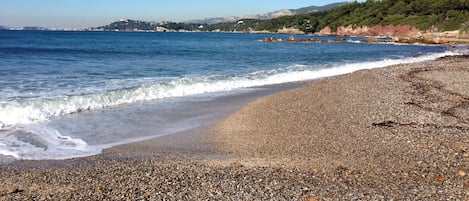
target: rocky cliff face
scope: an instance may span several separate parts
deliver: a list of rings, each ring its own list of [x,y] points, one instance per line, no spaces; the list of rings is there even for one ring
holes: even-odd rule
[[[350,25],[345,27],[344,26],[338,27],[336,32],[332,32],[330,28],[327,27],[320,31],[319,34],[326,35],[350,36],[379,36],[400,37],[417,37],[421,35],[421,31],[415,28],[408,25],[378,25],[370,27],[365,26],[363,27],[359,27],[355,28]]]
[[[379,25],[368,27],[367,26],[354,28],[354,27],[350,25],[345,27],[343,26],[337,28],[337,31],[332,31],[328,26],[316,34],[321,35],[351,36],[371,36],[369,37],[383,36],[392,37],[392,42],[411,43],[440,44],[469,44],[469,33],[462,31],[458,31],[436,32],[436,30],[421,31],[414,27],[407,25]],[[365,41],[367,42],[382,42],[372,38]]]

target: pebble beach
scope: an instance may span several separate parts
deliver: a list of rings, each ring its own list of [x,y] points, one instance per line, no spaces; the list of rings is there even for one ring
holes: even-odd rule
[[[124,145],[105,150],[102,154],[90,157],[62,160],[18,161],[0,166],[0,200],[310,200],[469,200],[469,121],[469,56],[454,56],[441,58],[435,61],[398,65],[377,69],[359,71],[349,74],[311,81],[303,87],[278,93],[255,100],[238,111],[208,128],[200,128],[141,142]]]

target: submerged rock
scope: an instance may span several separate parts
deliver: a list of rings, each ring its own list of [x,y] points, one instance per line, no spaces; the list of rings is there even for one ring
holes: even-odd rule
[[[281,41],[283,40],[273,37],[265,37],[264,39],[263,37],[263,42],[276,42]]]

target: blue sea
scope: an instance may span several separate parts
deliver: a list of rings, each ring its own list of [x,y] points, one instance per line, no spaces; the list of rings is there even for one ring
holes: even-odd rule
[[[348,38],[346,43],[262,43],[264,37],[274,37],[288,39],[289,35],[216,33],[148,33],[92,32],[28,31],[0,31],[0,157],[15,159],[61,159],[99,154],[103,149],[122,144],[139,141],[208,125],[256,98],[279,90],[299,86],[294,83],[353,72],[357,70],[383,67],[395,64],[433,60],[446,55],[468,54],[468,49],[463,47],[430,46],[426,45],[372,44],[360,43],[361,38]],[[334,39],[334,37],[318,37],[324,39]],[[309,36],[296,35],[297,39]]]

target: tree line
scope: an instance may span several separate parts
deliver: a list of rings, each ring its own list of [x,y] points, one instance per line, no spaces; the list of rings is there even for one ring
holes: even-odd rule
[[[256,30],[264,30],[275,31],[284,27],[296,28],[306,33],[313,33],[319,31],[327,26],[334,31],[339,27],[351,25],[357,27],[362,26],[385,25],[398,25],[407,24],[415,27],[421,30],[426,30],[435,28],[440,31],[453,30],[463,30],[467,31],[469,27],[469,1],[465,0],[369,0],[360,4],[356,2],[337,7],[327,11],[317,12],[292,16],[286,16],[269,20],[260,21]]]

